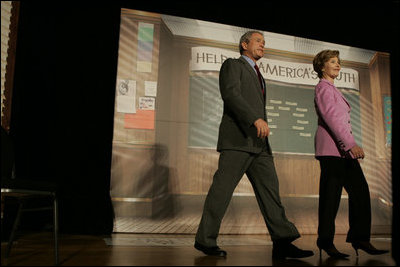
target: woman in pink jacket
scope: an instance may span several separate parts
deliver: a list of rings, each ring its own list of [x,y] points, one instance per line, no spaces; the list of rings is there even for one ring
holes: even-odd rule
[[[351,127],[350,115],[351,107],[343,95],[334,85],[334,80],[339,74],[341,68],[340,64],[339,51],[335,50],[323,50],[316,55],[313,61],[313,66],[320,80],[315,89],[315,107],[318,117],[318,126],[315,137],[315,154],[320,163],[321,172],[320,181],[318,219],[319,220],[317,245],[320,251],[324,250],[329,256],[337,258],[345,258],[350,256],[340,252],[334,247],[335,220],[339,206],[343,187],[347,191],[349,199],[349,229],[346,241],[352,244],[358,257],[358,248],[370,254],[382,254],[388,252],[387,250],[377,250],[370,242],[371,216],[370,195],[368,185],[358,160],[364,158],[364,150],[356,144]]]

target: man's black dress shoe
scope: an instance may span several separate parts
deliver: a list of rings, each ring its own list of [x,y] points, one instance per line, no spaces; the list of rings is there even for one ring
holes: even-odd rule
[[[221,249],[217,246],[213,247],[207,247],[202,245],[196,241],[195,242],[194,247],[198,250],[199,250],[206,254],[206,255],[215,256],[225,257],[227,254],[227,252]]]
[[[273,246],[272,257],[275,259],[296,258],[303,258],[311,256],[315,255],[314,254],[311,250],[303,250],[290,243],[281,243],[279,244],[274,244]]]

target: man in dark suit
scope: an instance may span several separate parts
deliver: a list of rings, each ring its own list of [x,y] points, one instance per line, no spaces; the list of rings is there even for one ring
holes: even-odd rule
[[[251,31],[244,34],[240,39],[239,48],[241,56],[239,59],[227,59],[223,64],[220,71],[219,82],[221,95],[224,103],[224,109],[219,131],[217,149],[220,153],[218,168],[213,178],[213,182],[206,198],[202,218],[195,239],[195,248],[209,255],[226,256],[226,252],[217,246],[217,239],[221,223],[234,191],[242,176],[246,173],[250,181],[273,243],[273,258],[280,259],[288,257],[297,258],[307,257],[313,255],[313,251],[301,250],[290,242],[300,237],[298,230],[287,218],[279,196],[279,187],[278,180],[274,165],[271,149],[268,141],[269,129],[266,116],[265,105],[265,82],[256,66],[256,61],[264,56],[265,41],[262,33],[255,31]]]

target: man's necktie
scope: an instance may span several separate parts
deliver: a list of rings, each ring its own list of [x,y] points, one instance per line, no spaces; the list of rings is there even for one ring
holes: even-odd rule
[[[263,80],[263,78],[261,74],[257,65],[254,66],[254,67],[256,70],[258,77],[261,87],[263,95],[265,95],[264,85]]]

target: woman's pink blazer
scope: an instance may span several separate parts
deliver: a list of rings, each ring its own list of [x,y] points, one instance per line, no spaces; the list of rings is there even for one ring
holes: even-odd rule
[[[315,137],[315,156],[335,156],[345,158],[354,158],[349,151],[356,143],[352,132],[350,118],[350,113],[351,107],[343,95],[332,83],[325,79],[321,79],[315,88],[315,97],[314,99],[315,107],[318,117],[318,125]]]

